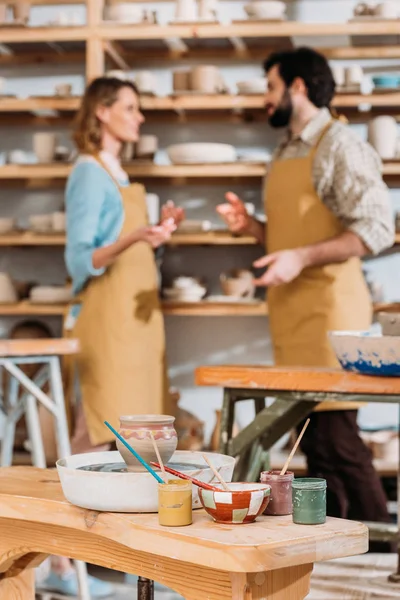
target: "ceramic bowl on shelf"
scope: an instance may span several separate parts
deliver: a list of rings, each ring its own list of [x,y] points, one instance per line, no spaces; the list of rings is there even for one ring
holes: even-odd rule
[[[220,283],[223,293],[228,296],[239,298],[250,298],[254,297],[255,287],[253,282],[254,276],[252,272],[247,270],[235,270],[228,273],[222,273],[220,276]]]
[[[52,228],[52,214],[45,214],[43,215],[33,215],[29,217],[29,228],[35,233],[47,233],[51,232]]]
[[[335,331],[329,333],[329,339],[333,349],[343,369],[368,375],[387,376],[400,376],[400,337],[394,336],[385,336],[374,334],[370,332],[344,331]]]
[[[199,488],[199,497],[204,509],[216,522],[224,524],[246,524],[254,522],[265,510],[269,502],[271,489],[269,485],[261,483],[239,483],[227,483],[229,491],[225,490],[221,483],[214,484],[220,491],[207,490]]]
[[[256,78],[244,81],[237,82],[237,89],[239,94],[247,95],[254,94],[265,94],[267,89],[267,80],[264,76],[259,78]]]
[[[200,164],[223,163],[228,163],[236,161],[236,149],[232,146],[227,144],[213,143],[186,143],[173,145],[167,148],[167,153],[170,160],[173,164]]]
[[[274,0],[254,0],[243,7],[248,17],[252,19],[279,20],[285,18],[286,6],[285,2]]]
[[[66,303],[70,301],[72,297],[72,292],[69,287],[61,286],[37,286],[32,288],[30,292],[30,302],[34,304],[62,304]]]
[[[183,233],[187,234],[194,233],[199,233],[211,231],[212,227],[211,221],[205,220],[195,220],[185,219],[177,226],[177,233]]]
[[[386,75],[381,75],[372,77],[372,81],[376,89],[392,89],[400,87],[400,75],[384,74]]]

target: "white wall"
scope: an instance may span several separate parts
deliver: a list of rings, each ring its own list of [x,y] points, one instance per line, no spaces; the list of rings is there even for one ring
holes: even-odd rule
[[[171,383],[182,391],[182,406],[199,415],[206,423],[207,434],[211,432],[214,422],[214,410],[220,406],[222,393],[215,389],[195,389],[193,383],[193,371],[198,364],[239,363],[268,363],[272,361],[267,318],[210,318],[166,317]],[[236,125],[224,123],[178,125],[167,121],[161,126],[147,123],[142,131],[159,135],[161,147],[165,148],[169,143],[188,141],[222,141],[235,144],[241,149],[272,149],[277,139],[265,124]],[[253,248],[180,248],[167,251],[163,268],[165,280],[181,272],[205,276],[212,292],[218,292],[218,273],[233,266],[248,267],[261,252]],[[8,269],[13,277],[45,283],[63,283],[65,276],[62,249],[0,249],[0,270]],[[14,69],[0,68],[0,75],[7,78],[5,93],[25,95],[34,94],[50,94],[56,84],[68,80],[74,84],[74,93],[81,93],[84,86],[84,75],[82,67],[29,67]],[[148,185],[148,190],[158,193],[164,201],[171,198],[186,208],[189,218],[208,218],[216,222],[215,205],[223,199],[224,192],[233,186],[190,185],[177,187],[156,183]],[[63,190],[37,190],[33,191],[1,189],[0,217],[15,213],[23,226],[29,214],[58,210],[63,204]],[[289,13],[298,19],[310,21],[344,21],[350,17],[355,2],[351,0],[301,0],[289,3]],[[367,267],[384,286],[386,301],[400,299],[399,271],[400,255],[368,262]],[[1,127],[1,152],[14,148],[32,149],[32,130],[22,127]],[[234,92],[236,81],[261,74],[261,64],[242,64],[233,66],[216,61],[221,67],[227,82]],[[379,405],[379,410],[372,406],[362,411],[362,422],[397,422],[397,408]],[[254,202],[261,208],[261,197],[259,185],[234,185],[233,188],[244,200]],[[236,18],[243,18],[242,1],[221,2],[221,18],[225,21]],[[54,18],[61,8],[35,7],[32,12],[34,24],[42,24]],[[171,66],[154,69],[159,78],[159,94],[168,94],[171,90]],[[160,22],[167,22],[173,15],[173,4],[155,3],[154,7],[159,8]],[[16,319],[1,319],[0,324],[0,335],[5,336]],[[244,423],[251,419],[252,412],[248,405],[241,408],[239,421]],[[338,39],[324,40],[297,40],[300,43],[337,45]],[[59,323],[55,318],[47,320],[55,332],[59,332]],[[60,131],[60,141],[70,143],[68,131]],[[399,190],[391,192],[395,203],[400,206]],[[156,162],[165,162],[165,154],[161,151]],[[365,126],[358,126],[361,136],[366,137]],[[75,11],[76,7],[65,7],[60,10]],[[80,8],[80,16],[84,19],[84,9]]]

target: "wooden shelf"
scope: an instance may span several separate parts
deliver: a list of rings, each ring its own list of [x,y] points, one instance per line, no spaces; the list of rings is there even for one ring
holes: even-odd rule
[[[263,163],[251,163],[237,162],[221,164],[181,165],[158,165],[154,163],[136,161],[123,166],[132,179],[138,180],[147,179],[184,179],[188,178],[207,179],[255,178],[260,179],[266,175],[267,169]],[[60,164],[56,163],[47,165],[5,165],[0,167],[0,180],[41,180],[64,179],[70,174],[71,164]],[[383,175],[389,177],[400,176],[400,161],[386,161],[383,166]]]
[[[9,98],[0,96],[0,112],[10,113],[23,112],[32,112],[46,110],[51,110],[65,112],[74,112],[80,107],[81,97],[70,97],[66,98],[60,97],[43,97],[37,98],[33,97],[27,98]]]
[[[220,231],[216,232],[209,232],[189,234],[179,233],[175,233],[167,244],[169,246],[191,246],[204,245],[227,246],[236,245],[240,246],[253,245],[257,244],[256,239],[251,237],[236,237],[225,231]],[[13,233],[0,235],[0,246],[65,246],[65,236],[56,234],[42,235],[36,234],[28,231],[21,233]]]
[[[262,302],[255,304],[236,304],[228,303],[226,304],[203,301],[196,303],[181,303],[163,302],[163,314],[169,316],[173,316],[212,317],[217,316],[221,317],[238,316],[248,317],[253,316],[268,316],[268,308],[266,303]],[[0,304],[0,316],[62,316],[66,313],[67,305],[52,305],[32,304],[26,300],[15,304]],[[400,302],[384,303],[374,305],[374,312],[400,312]]]
[[[0,27],[0,43],[35,44],[42,42],[50,43],[75,42],[79,41],[84,42],[90,37],[90,29],[85,26],[64,27],[60,26],[52,26],[28,27]]]

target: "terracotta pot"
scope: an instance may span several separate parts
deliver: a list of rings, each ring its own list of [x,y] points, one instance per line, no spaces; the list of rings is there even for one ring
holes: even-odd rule
[[[197,67],[193,68],[190,78],[190,89],[194,91],[210,94],[220,93],[224,90],[224,84],[221,75],[220,70],[216,67],[212,65],[202,65]]]
[[[57,140],[56,134],[44,132],[34,133],[33,140],[33,146],[34,152],[37,158],[39,163],[49,163],[53,162],[55,155]]]
[[[264,512],[268,504],[270,496],[271,489],[269,485],[258,483],[227,483],[229,491],[226,491],[221,484],[212,483],[221,491],[216,492],[199,488],[199,497],[204,509],[217,523],[232,524],[245,524],[254,522],[258,516]]]
[[[153,462],[157,462],[157,457],[153,445],[150,432],[152,432],[158,447],[162,460],[166,465],[176,449],[178,441],[176,432],[174,426],[175,417],[166,415],[134,415],[120,417],[120,424],[119,433],[138,453],[147,463]],[[129,470],[142,473],[145,469],[121,442],[117,439],[117,447],[127,465]]]
[[[173,90],[176,92],[186,92],[190,90],[190,86],[191,70],[177,70],[173,72]]]
[[[220,278],[220,282],[222,290],[225,295],[237,297],[245,297],[250,298],[254,296],[255,287],[253,281],[253,275],[250,271],[240,270],[225,274],[221,274]]]
[[[395,157],[397,147],[399,130],[396,121],[392,116],[379,116],[369,122],[368,127],[368,140],[375,149],[382,159],[391,159]]]
[[[30,2],[22,2],[18,1],[18,2],[12,5],[13,16],[15,21],[22,22],[20,23],[26,24],[29,22],[30,14]]]

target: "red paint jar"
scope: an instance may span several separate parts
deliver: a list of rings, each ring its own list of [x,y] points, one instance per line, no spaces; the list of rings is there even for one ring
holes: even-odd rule
[[[271,488],[270,501],[264,513],[266,515],[288,515],[292,514],[292,482],[294,477],[294,473],[289,471],[282,475],[280,475],[280,471],[266,471],[261,473],[260,482],[270,485]]]

